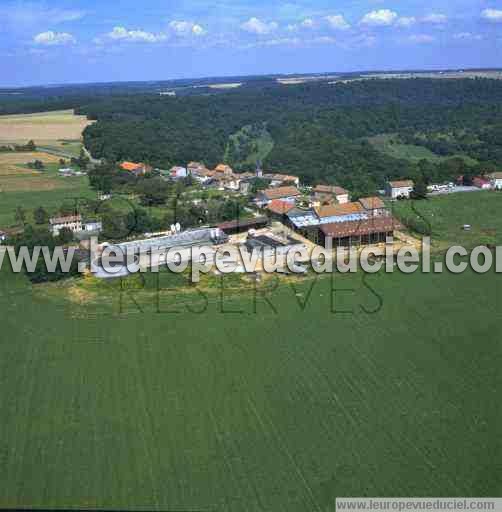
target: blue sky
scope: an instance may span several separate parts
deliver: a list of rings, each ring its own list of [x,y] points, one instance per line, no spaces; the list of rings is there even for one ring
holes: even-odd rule
[[[359,70],[462,67],[502,67],[502,1],[474,0],[357,0],[353,1],[313,0],[187,0],[183,3],[164,0],[123,0],[119,3],[103,0],[48,0],[44,1],[0,0],[0,86],[128,80],[155,80],[188,77]]]

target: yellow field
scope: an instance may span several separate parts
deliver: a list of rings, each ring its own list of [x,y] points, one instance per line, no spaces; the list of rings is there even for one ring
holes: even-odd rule
[[[75,115],[73,110],[61,111],[47,112],[32,114],[12,115],[0,116],[0,142],[5,143],[21,143],[33,140],[37,143],[43,142],[67,140],[81,140],[82,132],[92,122],[87,120],[85,116],[79,116]]]
[[[29,175],[38,175],[39,172],[26,168],[20,167],[38,159],[44,163],[55,163],[59,161],[59,157],[41,152],[21,152],[17,153],[11,152],[13,153],[0,153],[0,177],[8,176]],[[0,188],[3,181],[0,179]]]

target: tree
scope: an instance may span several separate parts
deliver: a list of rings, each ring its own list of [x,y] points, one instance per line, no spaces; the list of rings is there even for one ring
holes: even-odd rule
[[[427,186],[423,178],[419,177],[416,181],[414,185],[414,187],[410,195],[412,199],[418,199],[416,200],[426,199],[427,197]]]
[[[145,206],[152,206],[165,204],[166,200],[167,200],[170,187],[165,181],[160,178],[153,178],[149,179],[144,179],[137,185],[137,190],[141,198],[141,203]]]
[[[59,161],[59,165],[62,166],[66,165],[66,159],[65,161],[62,157]]]
[[[26,150],[31,152],[36,151],[36,146],[33,140],[30,140],[26,145]]]
[[[83,170],[87,169],[90,160],[87,156],[83,148],[82,148],[80,152],[79,157],[77,161],[78,166]]]
[[[34,210],[33,214],[35,222],[37,225],[47,224],[47,223],[49,219],[48,213],[46,211],[43,207],[40,206]]]
[[[23,207],[19,206],[16,209],[15,215],[15,219],[18,224],[22,224],[24,226],[26,222],[26,213]]]
[[[74,237],[73,231],[70,228],[64,227],[59,231],[59,233],[57,237],[57,241],[59,245],[66,245],[72,242]]]

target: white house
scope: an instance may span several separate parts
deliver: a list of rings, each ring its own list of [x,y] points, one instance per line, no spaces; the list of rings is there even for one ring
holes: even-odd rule
[[[173,178],[183,178],[188,176],[188,172],[186,168],[178,166],[175,166],[170,169],[170,176]]]
[[[1,231],[0,232],[0,244],[2,244],[7,238],[7,236],[5,232]]]
[[[60,232],[63,228],[67,228],[74,232],[78,232],[83,231],[82,219],[80,214],[77,215],[51,218],[49,221],[50,226],[53,236],[58,236]]]
[[[91,221],[88,221],[83,224],[83,231],[90,232],[101,232],[103,228],[102,227],[102,222],[100,221],[95,220]]]
[[[401,180],[397,181],[390,181],[386,183],[386,194],[393,199],[402,198],[409,198],[414,186],[414,182],[411,180]]]
[[[502,190],[502,172],[495,172],[489,175],[489,176],[491,183],[491,187],[494,189],[498,190]]]

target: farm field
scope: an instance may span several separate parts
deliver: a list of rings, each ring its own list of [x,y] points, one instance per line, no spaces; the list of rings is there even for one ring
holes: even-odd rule
[[[480,192],[458,193],[435,197],[419,201],[398,201],[391,204],[395,214],[405,222],[409,218],[415,219],[430,227],[432,242],[441,247],[455,245],[461,245],[469,249],[480,244],[502,245],[502,193],[490,191],[478,191]],[[466,224],[471,225],[471,231],[463,231],[462,226]]]
[[[90,198],[95,196],[89,186],[88,177],[78,177],[64,178],[58,175],[59,157],[42,152],[7,152],[0,154],[0,229],[11,226],[14,222],[15,211],[18,206],[28,209],[40,206],[49,209],[57,207],[67,199],[78,197]],[[45,166],[45,171],[38,171],[28,168],[26,164],[35,160],[41,160]]]
[[[498,495],[502,492],[501,444],[497,403],[502,388],[499,330],[501,277],[495,274],[373,275],[363,283],[361,274],[334,279],[334,305],[337,313],[331,313],[331,279],[279,289],[268,297],[275,310],[258,295],[256,306],[251,295],[220,303],[216,296],[192,313],[162,300],[159,314],[155,299],[139,313],[130,296],[121,297],[128,314],[119,314],[120,294],[96,309],[31,289],[22,276],[3,271],[0,277],[0,306],[3,320],[0,354],[1,395],[0,456],[3,477],[0,505],[6,507],[83,507],[190,510],[333,511],[335,496],[467,496]]]
[[[78,157],[82,146],[81,140],[83,130],[91,123],[85,116],[75,115],[73,110],[57,111],[16,115],[0,115],[0,145],[14,144],[25,145],[29,140],[33,140],[38,147],[66,157]]]

